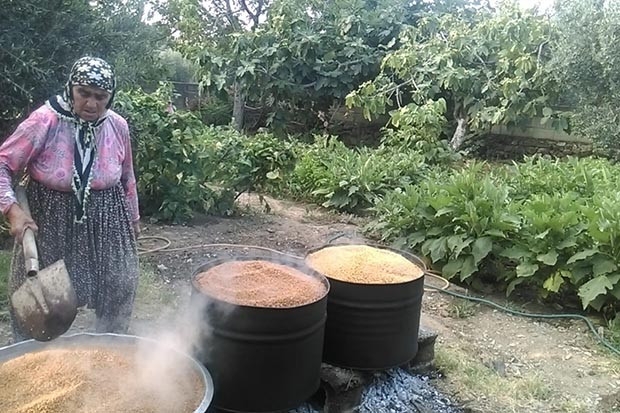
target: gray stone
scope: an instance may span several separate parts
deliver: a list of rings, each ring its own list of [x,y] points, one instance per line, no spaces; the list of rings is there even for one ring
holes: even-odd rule
[[[417,374],[425,374],[434,370],[435,345],[438,334],[431,329],[421,324],[418,335],[418,351],[414,359],[409,362],[407,368],[411,372]]]
[[[324,363],[321,368],[321,378],[326,398],[325,405],[323,413],[344,413],[353,411],[361,402],[361,396],[366,384],[370,381],[368,374],[354,370],[341,368]]]
[[[323,363],[321,370],[321,378],[326,397],[324,413],[345,413],[352,412],[360,404],[363,392],[365,388],[372,380],[372,373],[336,367],[328,364]],[[414,374],[425,374],[434,370],[435,344],[438,334],[428,327],[421,325],[418,334],[418,351],[414,359],[402,367]]]

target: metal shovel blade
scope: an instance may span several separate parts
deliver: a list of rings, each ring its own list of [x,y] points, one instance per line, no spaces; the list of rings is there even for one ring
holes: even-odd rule
[[[38,341],[49,341],[65,333],[71,326],[77,314],[77,297],[71,282],[63,260],[60,260],[33,275],[28,275],[25,282],[11,295],[11,303],[17,323],[20,329]]]
[[[11,303],[18,328],[38,341],[49,341],[61,335],[69,329],[77,314],[77,297],[64,262],[63,260],[59,260],[46,268],[39,270],[38,251],[34,232],[29,228],[25,228],[23,235],[22,243],[26,273],[25,282],[11,295]],[[21,185],[17,185],[15,189],[16,198],[20,206],[29,217],[30,211],[25,188]]]

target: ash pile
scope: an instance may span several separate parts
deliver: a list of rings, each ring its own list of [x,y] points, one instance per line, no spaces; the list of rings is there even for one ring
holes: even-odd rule
[[[421,328],[418,340],[419,348],[417,356],[408,366],[375,372],[368,372],[339,368],[323,363],[321,375],[322,382],[321,391],[311,400],[287,413],[461,413],[465,411],[446,396],[440,393],[431,383],[429,376],[433,371],[434,346],[437,335],[432,331]]]

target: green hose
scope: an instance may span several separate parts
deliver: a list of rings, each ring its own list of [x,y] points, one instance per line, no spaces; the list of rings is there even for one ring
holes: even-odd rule
[[[428,285],[424,288],[429,288],[455,297],[471,301],[481,303],[508,313],[523,317],[546,319],[579,319],[584,321],[587,325],[600,344],[605,347],[613,353],[620,356],[620,349],[615,347],[600,335],[589,318],[579,314],[541,314],[529,313],[511,309],[486,299],[471,296]]]

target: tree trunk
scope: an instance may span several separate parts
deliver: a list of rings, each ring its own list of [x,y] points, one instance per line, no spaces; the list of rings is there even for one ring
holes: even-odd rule
[[[243,94],[240,89],[239,85],[235,82],[234,87],[233,116],[233,124],[235,129],[240,132],[243,130],[244,122],[244,116],[245,100]]]
[[[450,141],[450,146],[454,151],[458,151],[461,146],[465,140],[467,136],[468,130],[468,116],[466,111],[462,103],[455,99],[454,102],[453,116],[457,121],[457,126],[455,131]]]
[[[467,118],[465,117],[458,117],[457,120],[457,127],[452,137],[450,143],[450,147],[457,152],[465,140],[468,131]]]

